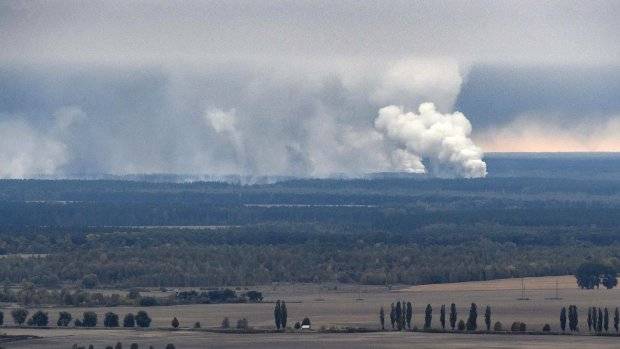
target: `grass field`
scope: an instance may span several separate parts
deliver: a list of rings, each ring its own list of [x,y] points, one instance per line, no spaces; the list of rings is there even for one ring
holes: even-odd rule
[[[479,326],[483,326],[484,306],[491,305],[493,312],[493,322],[500,321],[507,327],[514,321],[526,322],[529,330],[540,330],[545,323],[549,323],[553,331],[559,331],[559,315],[562,305],[576,304],[580,311],[580,326],[582,334],[588,327],[585,323],[587,306],[615,308],[620,305],[620,289],[580,290],[571,276],[531,278],[524,279],[527,300],[517,300],[522,297],[521,279],[515,279],[395,288],[389,290],[384,287],[340,285],[335,290],[333,285],[282,285],[261,287],[266,302],[258,304],[229,304],[152,307],[146,309],[153,319],[153,327],[168,328],[173,315],[179,319],[182,327],[190,327],[199,320],[203,327],[218,327],[224,317],[229,317],[233,324],[239,318],[247,318],[251,326],[257,328],[273,328],[273,301],[280,298],[288,301],[289,326],[306,316],[310,318],[315,329],[322,327],[354,327],[377,328],[379,307],[383,306],[389,312],[390,303],[399,300],[412,301],[414,305],[414,324],[421,329],[426,305],[430,303],[434,308],[433,327],[439,327],[439,307],[443,304],[457,303],[459,318],[466,319],[470,302],[479,305]],[[599,348],[618,347],[619,338],[604,338],[553,336],[433,334],[426,333],[308,334],[247,334],[241,335],[195,332],[101,330],[42,330],[4,329],[7,334],[32,333],[46,338],[10,344],[6,348],[61,348],[60,344],[73,341],[86,344],[120,340],[161,345],[166,340],[174,341],[178,348],[203,348],[200,343],[209,343],[208,348],[277,347],[309,347],[316,343],[325,348],[350,347],[403,347],[414,342],[423,348],[463,348],[478,347],[501,348],[532,348],[579,347],[579,342],[596,343]],[[88,308],[100,314],[100,323],[105,312],[112,311],[122,315],[128,312],[136,312],[139,308],[127,307],[110,308]],[[86,308],[48,309],[54,324],[59,310],[68,310],[75,316],[81,314]],[[549,299],[555,297],[556,280],[561,299]],[[37,343],[48,343],[48,346],[37,346]]]

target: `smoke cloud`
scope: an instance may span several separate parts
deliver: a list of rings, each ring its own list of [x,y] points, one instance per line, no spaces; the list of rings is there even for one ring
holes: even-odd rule
[[[109,174],[118,175],[164,173],[219,176],[240,175],[245,177],[278,176],[324,177],[333,175],[354,177],[376,172],[404,171],[448,177],[471,177],[483,175],[485,171],[473,169],[467,154],[468,148],[450,130],[435,134],[435,143],[422,147],[411,147],[408,141],[397,139],[391,127],[375,120],[378,109],[391,104],[415,107],[427,100],[435,101],[441,110],[451,110],[464,78],[461,67],[453,61],[408,58],[378,64],[332,65],[283,64],[279,62],[212,63],[194,66],[103,68],[58,68],[0,67],[0,88],[8,93],[0,99],[0,143],[0,177],[20,178],[41,176],[76,177]],[[438,126],[425,125],[429,131],[402,137],[427,137],[420,142],[428,142],[429,135],[445,123],[438,120]]]
[[[421,172],[424,168],[419,158],[427,159],[430,166],[430,173],[440,177],[460,177],[473,178],[487,176],[486,165],[482,158],[483,154],[480,148],[475,145],[470,137],[472,129],[469,121],[462,113],[444,114],[439,113],[433,103],[424,103],[419,106],[418,114],[411,112],[405,113],[401,107],[391,105],[381,109],[375,123],[376,129],[381,132],[390,140],[394,141],[399,148],[393,159],[400,162],[395,165],[413,172]]]

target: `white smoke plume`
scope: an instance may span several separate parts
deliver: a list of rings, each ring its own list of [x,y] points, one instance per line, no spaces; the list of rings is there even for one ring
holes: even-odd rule
[[[387,139],[395,142],[398,147],[392,159],[398,161],[396,166],[412,172],[419,172],[425,168],[420,159],[425,159],[429,162],[431,174],[441,177],[459,177],[474,178],[487,176],[486,165],[482,158],[483,154],[481,149],[474,144],[470,137],[472,129],[470,122],[462,113],[442,114],[437,111],[433,103],[424,103],[419,106],[418,114],[411,112],[405,113],[402,107],[392,105],[380,109],[379,114],[375,121],[375,128],[384,134]]]

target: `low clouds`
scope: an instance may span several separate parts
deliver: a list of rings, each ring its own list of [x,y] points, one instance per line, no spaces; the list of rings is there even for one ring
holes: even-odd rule
[[[620,116],[603,117],[599,116],[589,117],[585,116],[578,122],[566,122],[567,116],[559,114],[543,114],[531,113],[517,117],[514,121],[498,128],[492,127],[481,134],[477,137],[478,141],[485,150],[503,152],[620,152]]]

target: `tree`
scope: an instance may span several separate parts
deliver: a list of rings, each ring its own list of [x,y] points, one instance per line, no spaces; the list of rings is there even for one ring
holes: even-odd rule
[[[65,327],[69,325],[72,319],[72,315],[69,313],[64,311],[60,311],[62,312],[59,312],[59,318],[58,316],[57,326],[61,327]]]
[[[108,328],[119,327],[119,316],[116,314],[112,312],[107,312],[104,316],[104,326]]]
[[[229,329],[230,327],[230,321],[228,317],[225,317],[222,322],[221,324],[221,328],[225,329]]]
[[[39,310],[33,314],[30,320],[30,322],[32,326],[41,326],[39,327],[47,326],[49,321],[48,317],[48,313],[45,313]]]
[[[613,267],[600,263],[591,262],[581,263],[575,274],[578,286],[584,289],[591,289],[598,288],[601,283],[607,288],[610,289],[617,286],[616,272]]]
[[[133,343],[130,345],[130,349],[139,349],[139,347],[137,343]]]
[[[166,345],[165,349],[176,349],[174,345],[170,343]]]
[[[588,309],[587,320],[588,330],[591,331],[592,331],[592,309],[590,306]]]
[[[440,309],[440,323],[443,330],[445,330],[446,326],[446,307],[443,303]]]
[[[411,302],[407,302],[406,309],[406,318],[407,328],[411,329],[411,324],[413,316],[413,307]]]
[[[135,327],[135,317],[133,313],[129,313],[124,317],[123,322],[123,327],[127,327],[125,328],[131,327]]]
[[[176,329],[177,328],[179,327],[179,320],[175,317],[174,317],[171,322],[171,326]]]
[[[286,329],[287,325],[287,317],[288,319],[287,309],[285,301],[282,301],[281,304],[281,327],[284,329]]]
[[[568,319],[569,327],[570,331],[578,331],[578,310],[576,305],[570,305],[568,309]]]
[[[261,292],[257,291],[249,291],[245,294],[249,301],[250,302],[255,303],[262,302],[263,300],[263,296]]]
[[[425,315],[424,328],[426,329],[430,329],[432,324],[432,306],[429,304],[427,304],[427,306],[425,310]]]
[[[280,300],[277,300],[274,309],[274,319],[277,331],[278,330],[281,328],[281,309]]]
[[[491,323],[491,307],[488,305],[487,304],[485,311],[484,318],[485,316],[485,323],[487,331],[490,331]]]
[[[396,316],[396,312],[394,303],[391,303],[390,318],[391,326],[393,331],[395,328]]]
[[[468,331],[475,331],[477,328],[477,305],[474,303],[472,303],[470,309],[466,327]]]
[[[26,320],[28,315],[28,311],[27,310],[22,308],[17,308],[19,309],[13,309],[11,313],[14,323],[21,326]]]
[[[501,322],[497,321],[494,325],[494,331],[501,331],[503,330],[503,326]]]
[[[380,320],[381,330],[385,330],[385,314],[384,309],[382,306],[380,309],[379,316]]]
[[[4,323],[4,314],[1,310],[0,312],[0,325],[1,327]]]
[[[566,327],[566,319],[567,321],[566,314],[566,308],[564,307],[562,307],[560,315],[560,324],[562,331],[565,331]]]
[[[454,330],[456,325],[457,319],[457,313],[456,306],[453,302],[450,307],[450,325],[452,330]]]
[[[401,304],[401,302],[399,301],[396,306],[396,316],[397,328],[400,332],[403,328],[402,323],[403,314]]]
[[[598,332],[597,326],[598,324],[598,311],[596,307],[592,307],[592,320],[593,324],[592,326],[595,332]]]
[[[604,308],[603,317],[603,329],[606,331],[604,332],[608,332],[609,328],[609,313],[607,307]]]
[[[466,325],[464,321],[462,320],[463,319],[459,320],[457,327],[458,331],[464,331],[466,329]]]
[[[117,342],[114,348],[115,349],[122,349],[122,344],[121,342]]]
[[[91,289],[96,287],[98,285],[99,281],[97,275],[93,274],[88,274],[83,277],[83,278],[81,283],[83,288],[87,289]]]
[[[145,328],[149,327],[152,320],[151,319],[145,311],[140,311],[135,315],[135,320],[136,324],[140,327]]]
[[[83,315],[82,326],[87,327],[95,327],[97,324],[97,314],[91,311],[87,311],[83,313]]]
[[[620,323],[620,311],[618,307],[616,307],[614,313],[614,328],[616,331],[617,332],[619,331]]]
[[[240,318],[237,322],[237,329],[243,330],[247,330],[249,327],[248,320],[245,318],[241,319]]]
[[[603,328],[603,316],[602,309],[598,307],[597,330],[599,333],[602,332]]]

